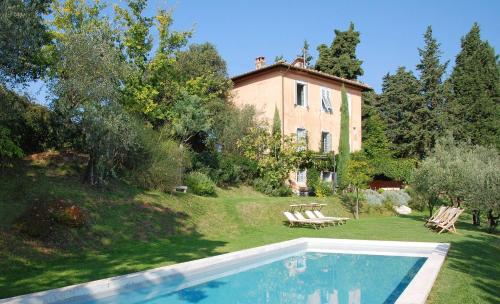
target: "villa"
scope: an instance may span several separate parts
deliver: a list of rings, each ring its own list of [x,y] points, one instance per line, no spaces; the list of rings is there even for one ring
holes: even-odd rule
[[[343,84],[347,92],[349,112],[350,145],[351,153],[360,150],[362,142],[362,125],[361,120],[362,106],[361,95],[364,90],[371,90],[370,86],[357,81],[345,79],[307,68],[302,57],[298,57],[291,64],[280,62],[266,66],[264,57],[256,57],[255,70],[233,77],[234,87],[232,93],[233,101],[236,106],[253,105],[262,119],[271,124],[276,110],[280,115],[282,135],[288,135],[295,134],[298,143],[303,143],[307,149],[325,153],[338,153],[340,135],[341,115],[340,111],[341,103],[341,89]],[[307,186],[307,170],[300,170],[291,174],[289,182],[296,191]],[[321,172],[323,181],[332,181],[333,176],[332,172]]]

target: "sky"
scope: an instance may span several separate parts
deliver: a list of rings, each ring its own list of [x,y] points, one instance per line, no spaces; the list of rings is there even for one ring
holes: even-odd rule
[[[151,0],[146,13],[153,15],[157,9],[174,9],[174,20],[173,29],[178,30],[194,29],[194,35],[190,42],[195,43],[212,42],[227,63],[229,75],[234,76],[254,69],[256,56],[266,56],[266,63],[272,63],[277,55],[282,55],[289,61],[293,60],[301,51],[304,39],[309,42],[312,56],[317,59],[316,47],[323,43],[330,45],[334,37],[334,29],[346,30],[352,20],[360,34],[361,41],[357,49],[357,55],[363,62],[364,75],[359,78],[380,93],[383,76],[388,73],[394,73],[400,65],[414,71],[419,59],[418,48],[423,46],[423,35],[428,25],[432,26],[434,36],[441,45],[443,61],[450,60],[449,74],[460,49],[460,40],[470,29],[474,21],[479,23],[483,40],[488,40],[498,55],[500,48],[500,1],[486,0],[464,1],[460,0],[378,1],[358,0],[302,1],[290,0],[286,1],[188,0],[167,1],[163,0]],[[39,83],[31,86],[27,91],[37,100],[43,103],[45,92],[44,86]],[[124,1],[107,1],[111,4],[124,5]]]

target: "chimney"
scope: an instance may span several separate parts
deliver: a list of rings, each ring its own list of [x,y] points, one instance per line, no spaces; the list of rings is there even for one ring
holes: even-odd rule
[[[255,59],[255,68],[256,70],[264,67],[265,65],[265,58],[264,56],[260,56]]]
[[[292,67],[293,66],[301,68],[305,68],[305,64],[304,59],[302,56],[298,56],[292,63]]]

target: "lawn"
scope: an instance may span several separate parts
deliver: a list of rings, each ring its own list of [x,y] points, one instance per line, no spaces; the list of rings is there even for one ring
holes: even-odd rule
[[[349,215],[337,198],[272,198],[261,195],[246,187],[234,189],[218,189],[217,197],[208,198],[186,195],[174,196],[152,191],[143,191],[123,183],[111,184],[107,189],[95,190],[81,184],[75,171],[77,167],[55,159],[50,160],[23,162],[13,169],[2,172],[0,179],[0,298],[59,287],[209,256],[300,237],[317,237],[386,240],[446,242],[452,243],[450,251],[429,298],[428,303],[500,303],[500,261],[500,236],[488,234],[471,225],[470,215],[464,214],[458,224],[459,235],[434,233],[423,226],[423,214],[419,213],[409,216],[396,216],[376,214],[362,214],[359,221],[350,221],[347,225],[316,230],[307,228],[287,228],[280,213],[291,203],[319,201],[328,203],[326,214]],[[13,219],[20,215],[30,200],[69,198],[89,211],[91,224],[85,229],[71,229],[63,237],[48,242],[23,237],[11,229]]]

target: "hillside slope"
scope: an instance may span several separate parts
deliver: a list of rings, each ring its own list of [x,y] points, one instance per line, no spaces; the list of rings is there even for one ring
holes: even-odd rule
[[[161,266],[304,236],[317,237],[452,242],[452,248],[430,297],[429,303],[450,303],[449,298],[465,303],[495,303],[500,301],[497,291],[499,287],[500,267],[497,257],[500,252],[500,238],[496,235],[488,235],[469,224],[469,218],[465,215],[457,228],[463,235],[437,234],[424,228],[421,214],[405,217],[362,214],[360,221],[350,221],[347,225],[319,230],[287,227],[281,212],[291,203],[315,202],[329,203],[324,213],[351,216],[335,196],[323,199],[298,197],[280,198],[267,197],[246,187],[231,189],[217,189],[217,197],[201,197],[188,194],[172,195],[151,191],[145,191],[122,182],[110,184],[106,189],[96,190],[81,183],[79,178],[85,158],[79,155],[48,152],[31,156],[14,167],[2,171],[0,177],[0,298],[58,287]],[[16,221],[31,205],[62,200],[83,208],[88,216],[88,223],[79,229],[59,225],[43,237],[33,238],[16,230]]]

